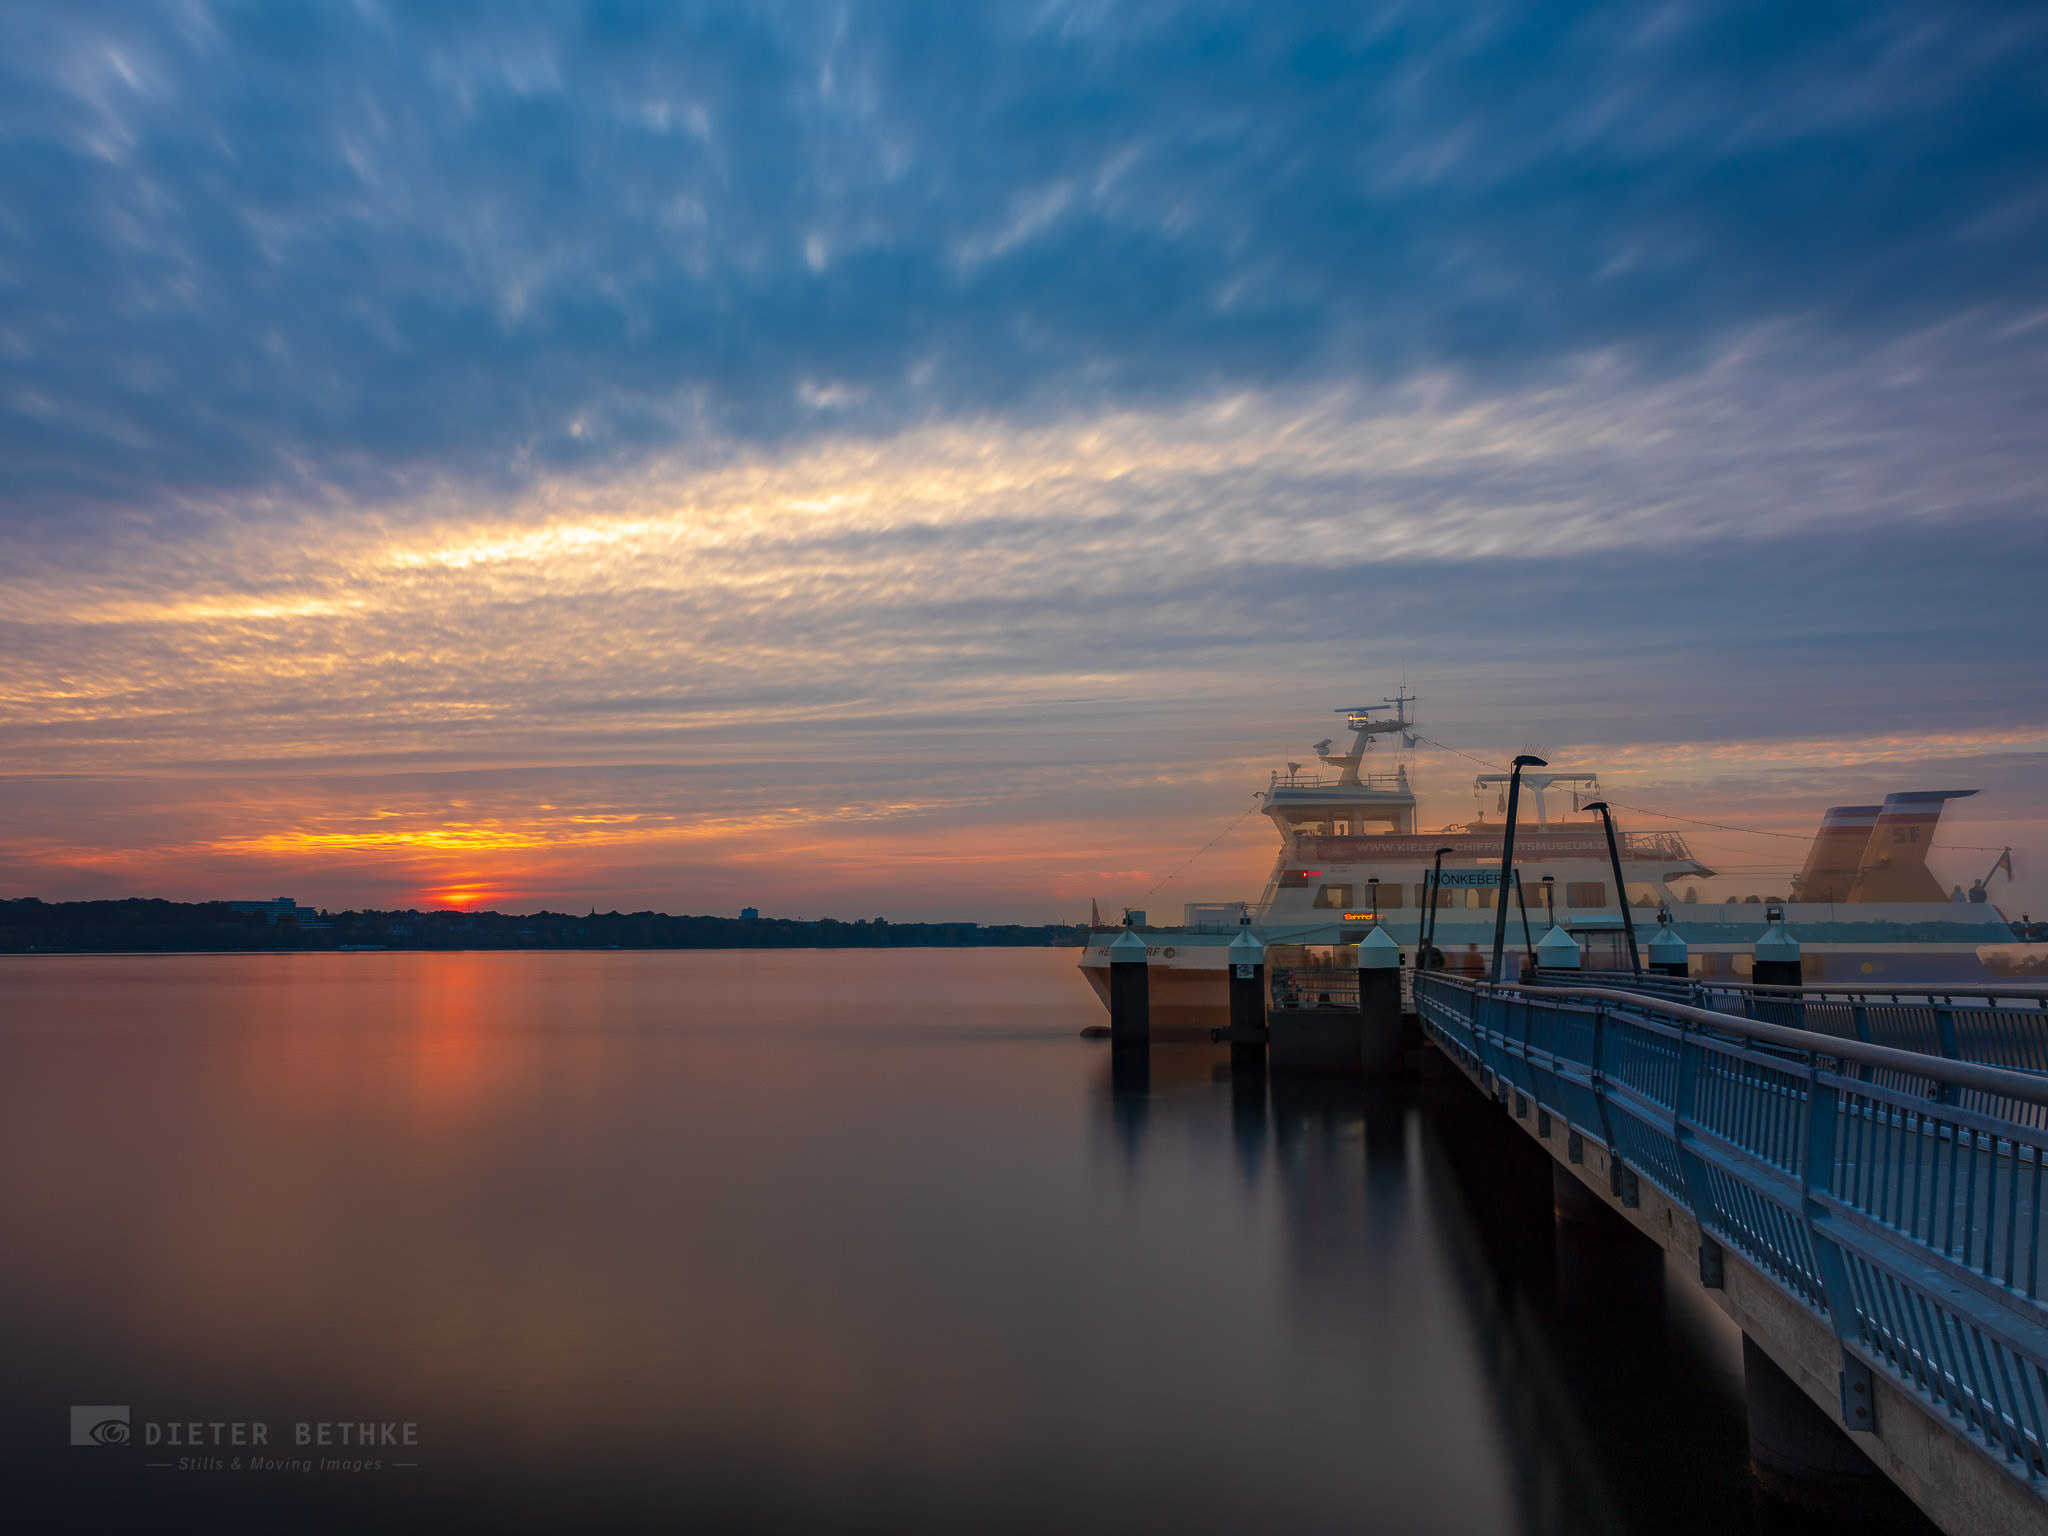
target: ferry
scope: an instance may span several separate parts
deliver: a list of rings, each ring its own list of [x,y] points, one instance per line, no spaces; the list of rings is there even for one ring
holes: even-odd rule
[[[1979,947],[2011,943],[2013,929],[1994,904],[1947,898],[1924,862],[1945,804],[1974,790],[1914,790],[1889,795],[1881,804],[1827,808],[1799,875],[1784,895],[1703,902],[1691,882],[1715,877],[1676,831],[1616,830],[1620,887],[1601,821],[1584,808],[1602,798],[1597,773],[1542,769],[1523,770],[1511,878],[1505,892],[1511,966],[1555,925],[1577,942],[1587,969],[1627,969],[1625,901],[1641,946],[1664,920],[1687,942],[1691,973],[1704,980],[1745,980],[1768,914],[1778,914],[1800,946],[1806,981],[1865,984],[1990,980]],[[1189,904],[1180,925],[1156,927],[1134,912],[1126,925],[1147,944],[1153,1031],[1202,1031],[1228,1021],[1225,949],[1245,927],[1265,945],[1268,965],[1343,968],[1355,965],[1355,946],[1377,923],[1403,947],[1403,964],[1413,965],[1433,877],[1437,910],[1432,943],[1444,968],[1479,976],[1489,964],[1500,886],[1508,774],[1478,774],[1479,816],[1468,823],[1435,830],[1421,828],[1408,767],[1419,740],[1404,691],[1380,705],[1338,710],[1352,739],[1341,753],[1326,739],[1312,748],[1324,772],[1304,776],[1300,762],[1273,773],[1260,804],[1280,839],[1272,874],[1256,902]],[[1109,945],[1125,927],[1092,926],[1080,968],[1107,1007]]]

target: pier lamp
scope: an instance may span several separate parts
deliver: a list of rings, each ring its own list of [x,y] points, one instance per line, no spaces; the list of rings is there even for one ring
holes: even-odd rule
[[[1516,756],[1512,762],[1507,804],[1500,882],[1495,904],[1496,919],[1494,929],[1490,978],[1494,985],[1501,984],[1506,926],[1506,897],[1511,877],[1521,775],[1524,767],[1548,767],[1547,760],[1525,754]]]
[[[1536,957],[1526,909],[1525,889],[1517,871],[1514,877],[1514,886],[1517,908],[1524,934],[1526,955],[1530,966],[1536,965]]]
[[[1377,904],[1378,888],[1381,880],[1376,876],[1368,876],[1367,881],[1372,921],[1377,926],[1379,919]]]
[[[1440,890],[1441,868],[1444,856],[1455,849],[1446,845],[1435,850],[1434,866],[1425,885],[1427,907],[1421,929],[1422,954],[1418,958],[1417,970],[1429,969],[1428,957],[1433,948],[1436,928],[1436,916]]]
[[[1587,804],[1584,809],[1598,812],[1602,820],[1623,921],[1632,973],[1640,978],[1642,968],[1615,834],[1609,804],[1603,800]]]
[[[1554,905],[1555,885],[1555,876],[1547,874],[1541,877],[1544,893],[1546,918],[1552,926],[1556,927],[1556,921]]]

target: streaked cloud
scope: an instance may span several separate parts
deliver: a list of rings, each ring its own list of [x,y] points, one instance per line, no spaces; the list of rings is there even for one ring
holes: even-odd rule
[[[2048,402],[2048,23],[2031,9],[1392,6],[1340,13],[1282,6],[775,9],[498,6],[467,13],[188,4],[177,8],[13,7],[0,36],[0,763],[11,789],[0,882],[24,890],[291,885],[317,900],[454,890],[688,907],[736,894],[1011,917],[1133,897],[1186,856],[1341,696],[1418,682],[1435,732],[1475,751],[1566,741],[1648,795],[1796,825],[1844,778],[1951,766],[1999,783],[2004,828],[2045,814],[2012,765],[2042,750],[2048,706],[2033,663]],[[1263,829],[1243,828],[1228,879],[1257,878]],[[1442,759],[1429,792],[1452,815],[1466,765]]]

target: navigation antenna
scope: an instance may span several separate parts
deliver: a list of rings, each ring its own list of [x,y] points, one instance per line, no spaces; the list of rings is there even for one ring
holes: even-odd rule
[[[1415,723],[1406,714],[1406,705],[1417,701],[1417,696],[1406,694],[1404,684],[1394,697],[1384,699],[1381,705],[1350,707],[1334,711],[1345,717],[1345,726],[1355,735],[1350,750],[1340,756],[1329,753],[1329,739],[1314,745],[1323,764],[1342,769],[1339,784],[1359,784],[1359,769],[1364,753],[1370,750],[1376,736],[1399,735],[1403,747],[1413,749],[1419,740],[1410,727]],[[1392,719],[1374,718],[1390,707],[1396,711]]]

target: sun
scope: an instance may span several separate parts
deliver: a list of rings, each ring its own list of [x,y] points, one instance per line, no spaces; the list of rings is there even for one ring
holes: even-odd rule
[[[481,883],[458,883],[423,893],[428,900],[441,907],[467,910],[487,903],[498,898],[502,893],[493,886]]]

